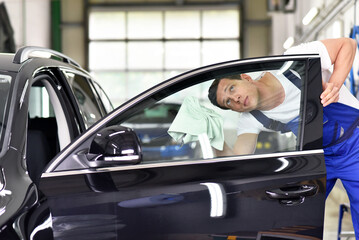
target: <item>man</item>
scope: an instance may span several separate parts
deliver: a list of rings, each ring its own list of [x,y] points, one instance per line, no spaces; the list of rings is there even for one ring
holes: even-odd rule
[[[282,74],[277,74],[269,72],[263,72],[259,78],[255,79],[246,74],[237,75],[215,80],[212,85],[209,91],[209,98],[213,104],[223,109],[230,109],[234,111],[243,113],[239,120],[237,131],[238,138],[231,153],[225,144],[225,154],[234,154],[238,155],[245,154],[250,154],[255,151],[256,143],[258,134],[262,131],[269,131],[274,129],[268,129],[259,122],[256,118],[254,112],[258,113],[260,112],[269,118],[274,119],[283,123],[288,123],[295,119],[299,116],[300,97],[300,90],[291,82],[286,73]],[[275,130],[281,131],[279,128]],[[292,131],[296,134],[296,130]]]
[[[338,39],[329,39],[302,44],[288,50],[285,54],[295,54],[299,53],[304,54],[316,53],[320,55],[324,90],[320,97],[322,102],[324,115],[323,120],[323,145],[327,170],[327,195],[329,194],[338,178],[341,179],[350,199],[352,216],[353,223],[356,235],[356,239],[359,239],[359,127],[359,102],[349,91],[343,84],[352,66],[357,48],[356,41],[348,38],[340,38]],[[283,91],[276,80],[272,78],[269,74],[265,74],[261,79],[254,81],[243,75],[243,80],[220,79],[215,81],[209,89],[209,98],[213,104],[222,108],[244,113],[243,116],[248,116],[249,111],[258,110],[263,113],[274,111],[284,103]],[[259,131],[255,132],[250,130],[246,132],[251,127],[245,126],[238,136],[233,149],[233,154],[250,154],[254,152]],[[279,96],[270,96],[271,94]]]

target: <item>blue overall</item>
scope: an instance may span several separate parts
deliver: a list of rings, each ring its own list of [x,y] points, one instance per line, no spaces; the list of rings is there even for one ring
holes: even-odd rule
[[[350,206],[353,224],[357,240],[359,237],[359,158],[359,110],[340,103],[333,103],[323,108],[323,144],[327,173],[327,186],[326,197],[328,195],[334,186],[337,179],[341,180],[347,192],[350,202]]]

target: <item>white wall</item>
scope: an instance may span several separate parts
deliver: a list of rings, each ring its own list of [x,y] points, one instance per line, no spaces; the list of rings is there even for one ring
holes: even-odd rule
[[[272,19],[272,54],[275,55],[282,54],[286,50],[283,48],[283,44],[288,37],[294,37],[302,31],[304,31],[302,23],[302,19],[312,6],[321,6],[324,2],[321,0],[310,1],[308,0],[297,0],[296,13],[271,13]]]
[[[297,0],[297,11],[294,13],[277,13],[271,14],[272,20],[272,54],[282,54],[285,50],[282,45],[289,36],[297,37],[311,29],[313,29],[313,25],[304,26],[302,23],[302,19],[312,7],[317,7],[323,12],[319,12],[317,19],[313,20],[313,24],[317,20],[324,17],[326,12],[332,5],[339,0],[316,0],[312,1],[306,0]],[[358,17],[359,19],[359,1],[357,8],[357,18],[354,22],[354,0],[352,0],[342,11],[333,18],[323,29],[309,37],[307,41],[316,40],[327,38],[349,37],[350,31],[354,24],[359,24]]]
[[[2,0],[5,4],[9,15],[10,21],[14,30],[14,34],[16,46],[18,48],[26,45],[46,47],[50,47],[50,28],[51,24],[50,7],[50,0]]]

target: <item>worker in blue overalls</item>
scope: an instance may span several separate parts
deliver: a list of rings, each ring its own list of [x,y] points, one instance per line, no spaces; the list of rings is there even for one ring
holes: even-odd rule
[[[320,55],[324,90],[320,96],[323,107],[323,145],[327,170],[327,197],[334,186],[337,179],[341,179],[350,199],[352,218],[357,240],[359,237],[359,127],[359,102],[343,84],[351,69],[357,50],[356,41],[350,38],[341,38],[337,39],[329,39],[302,44],[288,49],[284,54],[310,54],[314,53]],[[253,80],[250,76],[243,74],[235,79],[225,78],[215,80],[209,89],[208,96],[213,104],[223,109],[229,109],[242,113],[239,126],[237,130],[237,138],[233,148],[228,150],[228,146],[224,143],[223,155],[233,154],[237,155],[254,153],[259,132],[268,129],[278,131],[281,129],[272,129],[267,127],[261,113],[265,113],[266,117],[273,113],[276,117],[280,116],[283,119],[269,119],[272,121],[288,123],[299,114],[298,104],[292,104],[284,100],[285,96],[292,96],[292,101],[298,101],[299,90],[295,85],[285,81],[284,77],[290,80],[290,76],[283,76],[282,79],[267,72],[258,80]],[[286,114],[279,114],[283,106],[286,110]],[[255,110],[261,114],[252,114]]]
[[[337,39],[328,39],[299,45],[288,50],[285,54],[302,53],[319,53],[321,60],[323,83],[324,92],[320,95],[323,106],[323,144],[327,173],[327,196],[335,185],[337,178],[341,180],[347,192],[350,202],[352,218],[356,239],[359,239],[359,127],[359,102],[343,84],[351,69],[357,50],[357,46],[356,41],[350,38],[341,38]]]

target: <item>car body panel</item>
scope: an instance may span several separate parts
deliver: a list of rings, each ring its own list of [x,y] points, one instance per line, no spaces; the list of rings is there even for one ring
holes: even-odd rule
[[[275,231],[284,228],[306,227],[313,232],[312,236],[319,239],[322,233],[323,207],[313,209],[312,206],[323,206],[325,198],[325,167],[321,151],[301,155],[266,157],[259,159],[246,159],[206,162],[187,163],[167,165],[153,164],[147,167],[113,170],[101,170],[97,172],[83,173],[48,178],[41,188],[49,199],[49,203],[53,208],[54,236],[67,239],[80,235],[85,238],[95,235],[102,236],[106,239],[115,239],[119,236],[125,239],[145,236],[149,239],[177,239],[182,237],[206,239],[213,239],[217,235],[255,238],[259,232]],[[295,188],[303,185],[314,185],[318,187],[316,197],[307,197],[302,204],[271,199],[265,191],[277,189]],[[215,185],[220,191],[215,194],[208,189]],[[283,168],[283,162],[289,164]],[[215,197],[223,201],[216,202]],[[219,208],[216,212],[213,208]]]

